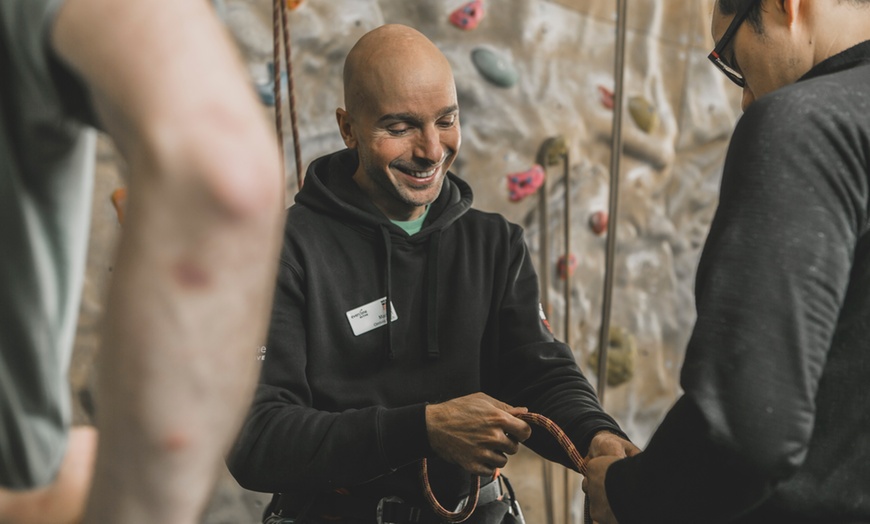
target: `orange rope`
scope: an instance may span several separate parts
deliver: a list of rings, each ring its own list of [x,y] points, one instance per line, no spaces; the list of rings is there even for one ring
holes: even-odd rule
[[[284,149],[281,92],[281,53],[280,55],[281,28],[279,24],[281,5],[284,0],[273,0],[273,88],[275,108],[275,123],[282,166],[282,177],[284,170]]]
[[[297,112],[291,54],[291,42],[287,8],[285,0],[273,0],[273,48],[275,111],[276,127],[282,160],[282,166],[284,161],[284,146],[281,97],[281,75],[282,71],[280,49],[283,35],[284,59],[287,68],[288,98],[292,134],[294,143],[294,154],[296,170],[297,187],[301,190],[303,183],[303,177],[299,133],[297,119]]]
[[[450,523],[459,523],[468,519],[474,512],[479,498],[480,484],[480,477],[476,475],[471,475],[473,488],[470,498],[459,511],[453,512],[448,510],[441,505],[433,493],[428,476],[427,460],[423,458],[421,466],[421,475],[424,488],[424,493],[434,512],[441,518]],[[547,430],[559,443],[566,452],[574,465],[581,474],[586,475],[586,462],[568,437],[561,428],[545,416],[534,413],[527,413],[516,416],[528,423],[537,425]],[[586,522],[592,522],[588,514],[588,504],[587,507]]]

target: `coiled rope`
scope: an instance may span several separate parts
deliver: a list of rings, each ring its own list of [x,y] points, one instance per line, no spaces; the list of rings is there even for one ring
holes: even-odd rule
[[[462,508],[455,512],[444,508],[437,499],[429,483],[427,462],[424,458],[421,464],[421,475],[425,497],[436,514],[447,522],[454,523],[461,523],[468,519],[473,513],[476,508],[479,499],[480,483],[480,476],[472,475],[472,490],[467,501]],[[544,428],[554,437],[565,451],[576,468],[581,474],[586,475],[586,462],[568,437],[561,428],[545,416],[534,413],[526,413],[516,416],[524,421]],[[585,512],[585,521],[592,523],[587,505]]]

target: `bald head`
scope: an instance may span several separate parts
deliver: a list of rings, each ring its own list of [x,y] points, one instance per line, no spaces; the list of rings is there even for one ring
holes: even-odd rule
[[[389,24],[377,28],[364,35],[354,46],[348,54],[344,68],[344,77],[345,104],[348,112],[352,114],[370,107],[375,100],[390,95],[391,88],[412,89],[420,87],[429,82],[437,81],[453,83],[452,70],[445,56],[428,38],[418,31],[407,26],[396,24]]]

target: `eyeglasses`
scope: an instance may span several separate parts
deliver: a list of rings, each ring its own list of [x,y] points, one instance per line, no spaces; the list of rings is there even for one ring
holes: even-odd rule
[[[736,14],[729,26],[712,52],[708,55],[708,59],[715,65],[733,82],[741,88],[745,87],[745,80],[742,74],[729,64],[725,60],[721,55],[734,36],[740,26],[747,17],[755,5],[755,1],[748,1],[742,11]]]

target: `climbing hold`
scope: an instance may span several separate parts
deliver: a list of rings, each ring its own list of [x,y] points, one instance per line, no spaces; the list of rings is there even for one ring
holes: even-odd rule
[[[465,30],[472,30],[476,28],[484,16],[483,0],[472,0],[454,11],[449,17],[449,21],[458,28]]]
[[[273,107],[275,105],[274,84],[274,64],[270,60],[266,65],[267,71],[266,80],[255,85],[259,96],[263,104],[269,107]],[[282,89],[286,89],[287,75],[286,71],[282,71],[281,77]]]
[[[126,204],[126,200],[127,196],[125,188],[119,188],[112,192],[111,200],[116,212],[117,217],[119,224],[123,224],[125,212]]]
[[[609,333],[609,342],[607,354],[607,366],[606,381],[608,386],[618,386],[628,381],[633,377],[637,355],[637,345],[635,337],[629,332],[623,328],[611,325]],[[589,356],[588,363],[593,369],[597,369],[598,363],[598,349]]]
[[[480,73],[483,76],[492,83],[498,86],[507,88],[512,86],[518,81],[518,74],[516,70],[507,58],[486,47],[477,47],[472,52],[472,61]]]
[[[639,96],[634,96],[629,99],[629,112],[636,125],[642,130],[647,133],[652,132],[658,123],[658,115],[655,106],[650,102],[644,98]]]
[[[566,153],[567,155],[567,145],[563,136],[555,136],[547,139],[542,145],[538,153],[538,163],[540,164],[549,166],[559,164]]]
[[[579,263],[575,255],[572,252],[566,259],[566,255],[562,255],[557,262],[557,267],[560,280],[566,280],[568,277],[573,275]]]
[[[607,232],[609,217],[607,212],[599,210],[593,213],[589,217],[589,225],[591,230],[597,235],[602,235]]]
[[[300,6],[303,2],[303,0],[286,0],[286,5],[290,10],[294,10]]]
[[[598,85],[598,92],[599,90],[601,104],[606,108],[610,110],[614,109],[614,94],[611,90],[604,86]]]
[[[539,164],[534,164],[529,170],[507,175],[510,201],[517,202],[534,193],[543,185],[545,178],[545,172],[543,167]]]

